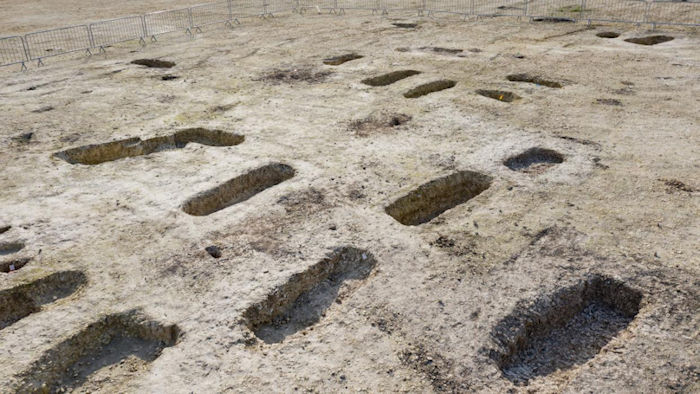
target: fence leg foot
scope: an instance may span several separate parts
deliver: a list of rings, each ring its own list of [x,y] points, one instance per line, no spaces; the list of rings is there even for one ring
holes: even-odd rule
[[[99,53],[101,53],[105,54],[106,52],[105,48],[103,47],[105,46],[100,46],[99,49]]]
[[[340,8],[339,15],[345,15],[345,11],[344,8]]]
[[[146,42],[143,37],[140,37],[139,40],[139,44],[143,46],[147,45],[146,44]]]
[[[195,32],[198,33],[202,33],[202,31],[200,27],[198,26],[196,27],[195,28]]]
[[[23,72],[28,70],[27,66],[26,66],[25,62],[22,62],[21,65],[21,71],[23,71]]]
[[[388,15],[389,13],[387,9],[383,9],[382,14],[383,15]]]
[[[157,42],[157,39],[155,35],[154,35],[152,36],[151,37],[151,41],[153,42]]]
[[[90,48],[86,49],[86,53],[88,57],[91,57],[92,55],[92,53],[90,49],[88,49]]]
[[[38,59],[37,60],[37,66],[40,67],[44,66],[44,64],[41,58],[40,58]]]

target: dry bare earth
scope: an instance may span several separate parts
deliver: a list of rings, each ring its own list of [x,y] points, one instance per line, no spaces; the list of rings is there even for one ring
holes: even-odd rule
[[[420,20],[416,29],[393,26],[417,20],[358,15],[341,17],[308,15],[249,21],[232,31],[209,32],[193,41],[175,38],[141,49],[126,44],[102,57],[55,62],[23,74],[2,70],[0,210],[0,243],[23,243],[23,249],[0,254],[0,259],[27,258],[26,266],[1,275],[0,320],[11,322],[0,331],[0,354],[2,391],[48,387],[107,392],[392,391],[417,392],[585,391],[690,392],[698,390],[698,204],[699,43],[696,31],[664,31],[675,39],[652,47],[623,41],[648,33],[625,28],[615,40],[595,36],[611,26],[587,30],[578,25],[521,23],[503,19],[461,23],[446,19]],[[73,164],[56,152],[129,138],[103,163]],[[417,189],[434,197],[435,204],[419,199],[400,208],[427,221],[404,226],[384,210]],[[193,139],[169,142],[182,129],[216,130],[233,135],[228,144]],[[398,70],[422,71],[387,86],[371,87],[360,81]],[[412,99],[403,96],[409,89],[438,80],[455,80],[455,86]],[[561,89],[507,79],[507,75],[525,73],[561,83]],[[509,103],[476,94],[477,89],[510,91],[522,98]],[[200,216],[182,211],[185,201],[205,201],[207,207],[222,208]],[[129,64],[140,57],[176,62],[167,70]],[[323,78],[264,78],[281,71],[322,73]],[[365,56],[336,66],[323,65],[324,59],[349,53]],[[428,47],[465,49],[448,54],[420,49]],[[402,114],[400,125],[390,128],[392,114]],[[622,105],[602,105],[597,99],[617,99]],[[217,245],[219,259],[204,250]],[[376,123],[376,132],[356,126]]]

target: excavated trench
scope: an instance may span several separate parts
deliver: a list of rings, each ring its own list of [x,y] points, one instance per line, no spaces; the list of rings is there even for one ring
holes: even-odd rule
[[[654,35],[652,36],[632,38],[625,39],[624,41],[631,43],[642,45],[646,45],[649,46],[667,42],[672,40],[675,38],[670,36],[658,35]]]
[[[519,74],[511,74],[506,77],[509,81],[518,82],[525,82],[540,85],[546,86],[552,88],[560,88],[562,87],[561,83],[554,81],[548,80],[538,76],[525,73]]]
[[[295,175],[295,170],[286,164],[274,163],[253,170],[206,191],[197,194],[186,201],[182,207],[183,211],[191,215],[198,216],[205,216],[246,200],[263,191],[282,182],[291,178]]]
[[[5,290],[0,291],[0,330],[15,323],[23,318],[40,311],[43,305],[49,304],[59,299],[67,297],[79,290],[87,281],[86,277],[82,272],[76,271],[62,271],[47,276],[29,283],[22,284]]]
[[[466,202],[475,197],[490,187],[492,180],[490,176],[471,171],[460,171],[444,177],[433,180],[420,186],[394,202],[385,208],[385,212],[404,225],[417,225],[428,222],[448,210]]]
[[[323,64],[336,66],[350,61],[359,59],[365,57],[355,53],[350,53],[338,56],[327,58],[323,60]]]
[[[339,303],[344,298],[351,294],[371,272],[376,264],[374,257],[367,251],[351,247],[341,247],[336,249],[324,259],[302,272],[294,274],[282,285],[273,290],[266,299],[246,309],[243,315],[247,326],[258,338],[268,344],[282,342],[286,337],[313,325],[323,318],[327,309],[335,302]]]
[[[54,153],[55,157],[62,159],[72,164],[94,165],[125,158],[146,155],[160,151],[184,148],[189,143],[196,143],[211,146],[232,146],[244,142],[244,136],[221,131],[201,128],[191,128],[178,131],[171,135],[156,137],[145,140],[136,137],[100,144],[87,145]]]
[[[380,86],[385,86],[390,85],[398,81],[421,73],[420,71],[412,70],[403,70],[399,71],[395,71],[375,77],[365,79],[361,81],[364,84],[375,87]]]
[[[25,245],[23,243],[19,242],[10,242],[8,243],[0,243],[0,256],[13,254],[18,252],[23,249]]]
[[[134,310],[124,313],[104,316],[58,344],[49,350],[26,371],[21,374],[21,381],[18,388],[18,392],[63,392],[75,390],[82,392],[92,392],[100,390],[107,392],[119,391],[120,385],[126,383],[145,372],[152,361],[159,357],[163,348],[175,345],[180,334],[179,328],[174,325],[164,325],[158,322],[149,320]]]
[[[494,99],[499,101],[511,103],[515,100],[520,99],[520,96],[508,91],[496,90],[491,90],[479,89],[475,92],[482,96]]]
[[[528,173],[539,173],[543,172],[551,167],[564,161],[564,157],[560,153],[550,149],[535,147],[527,150],[517,155],[511,157],[504,161],[504,165],[514,171],[518,171]]]
[[[404,98],[416,98],[435,92],[440,91],[454,87],[456,84],[456,82],[451,80],[437,80],[439,81],[434,81],[424,84],[418,86],[404,93]]]
[[[562,289],[551,295],[538,299],[529,307],[519,306],[513,313],[498,324],[491,335],[498,346],[489,352],[493,360],[497,363],[505,377],[518,385],[526,385],[530,379],[570,369],[587,361],[597,355],[604,346],[633,321],[639,310],[642,297],[641,293],[614,279],[602,276],[594,275],[571,287]]]
[[[141,65],[150,68],[171,68],[176,65],[174,62],[155,59],[137,59],[130,62],[136,65]]]

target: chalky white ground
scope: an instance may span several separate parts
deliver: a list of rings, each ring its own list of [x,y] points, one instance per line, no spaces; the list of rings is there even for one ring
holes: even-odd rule
[[[700,39],[692,29],[662,31],[676,39],[656,46],[633,45],[622,39],[651,34],[633,27],[533,24],[507,19],[473,21],[351,14],[342,17],[311,15],[247,21],[231,30],[206,31],[194,41],[175,35],[143,48],[128,43],[86,60],[47,61],[47,66],[24,73],[2,69],[0,92],[0,226],[13,225],[0,241],[24,241],[23,255],[33,258],[21,271],[0,275],[1,290],[62,270],[82,270],[88,277],[87,287],[0,331],[0,387],[6,388],[43,353],[102,315],[137,308],[163,324],[177,324],[183,333],[178,342],[128,381],[107,379],[104,391],[199,392],[302,391],[439,391],[435,376],[401,355],[419,348],[439,362],[437,376],[460,390],[501,391],[514,386],[480,350],[490,345],[492,328],[515,310],[518,300],[531,301],[581,279],[588,272],[620,279],[646,296],[637,318],[591,359],[570,369],[532,380],[529,387],[547,391],[656,391],[697,389],[698,342],[699,194],[667,186],[663,179],[676,179],[697,190],[700,137]],[[333,303],[320,322],[277,343],[246,345],[241,313],[296,273],[320,260],[335,246],[364,248],[377,259],[375,270],[340,303]],[[69,164],[50,155],[67,148],[131,137],[147,138],[190,127],[205,127],[246,135],[243,144],[225,148],[198,145],[90,166]],[[494,177],[490,189],[420,226],[403,226],[384,212],[384,207],[421,184],[459,170],[472,170]],[[270,162],[287,163],[297,175],[241,203],[204,217],[189,216],[179,206],[194,194]],[[502,164],[505,159],[537,145],[564,154],[565,161],[534,175],[513,171]],[[355,135],[349,123],[383,111],[411,115],[403,125]],[[273,83],[260,78],[274,69],[305,68],[333,73],[320,82]],[[362,79],[403,68],[423,72],[388,86],[374,88],[359,83]],[[438,79],[454,79],[456,87],[415,99],[402,97],[409,88]],[[564,83],[561,89],[506,81],[506,74],[528,72]],[[521,99],[509,104],[477,95],[475,89],[497,89],[515,92]],[[128,64],[139,57],[175,61],[174,69],[159,70]],[[337,66],[322,65],[323,58],[355,51],[365,57]],[[459,55],[432,53],[419,47],[463,48]],[[417,30],[392,27],[395,20],[420,22]],[[220,245],[223,257],[214,260],[203,248]],[[597,38],[596,31],[621,31],[618,39]],[[555,229],[534,243],[534,235],[550,226]],[[610,97],[621,101],[620,107],[596,102]],[[441,236],[455,241],[452,246],[434,242]],[[12,138],[33,132],[28,143]],[[178,75],[178,80],[162,81],[164,74]]]

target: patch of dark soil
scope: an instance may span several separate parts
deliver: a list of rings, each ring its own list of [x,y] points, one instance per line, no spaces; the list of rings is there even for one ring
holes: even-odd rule
[[[538,76],[525,73],[519,74],[511,74],[506,77],[509,81],[533,83],[534,84],[546,86],[552,88],[560,88],[562,87],[561,83],[554,81],[548,80]]]
[[[359,59],[365,56],[354,53],[346,54],[328,58],[324,59],[323,64],[335,66],[343,64],[350,61]]]
[[[675,38],[670,36],[660,35],[655,35],[651,36],[625,39],[624,41],[631,43],[642,45],[646,45],[649,46],[667,42],[672,40]]]
[[[686,192],[691,193],[697,190],[676,179],[658,179],[662,182],[667,186],[667,193],[682,192]]]
[[[607,98],[603,99],[599,98],[600,99],[596,99],[596,103],[605,105],[618,106],[622,106],[622,104],[620,100]]]
[[[392,23],[392,25],[399,28],[403,28],[412,29],[417,27],[418,26],[417,23],[400,23],[396,22],[398,23]]]
[[[205,216],[241,202],[245,201],[257,194],[267,189],[293,177],[295,174],[295,170],[286,164],[274,163],[250,171],[244,174],[206,191],[199,193],[186,201],[182,207],[183,211],[191,215],[198,216]]]
[[[367,137],[374,134],[380,134],[406,123],[412,119],[412,117],[408,115],[399,113],[382,113],[375,115],[371,115],[365,118],[356,120],[350,122],[348,129],[357,136],[362,137]]]
[[[620,33],[609,31],[605,32],[600,32],[596,34],[597,37],[604,38],[616,38],[620,36]]]
[[[145,66],[149,68],[171,68],[177,65],[173,62],[154,59],[138,59],[131,61],[131,64],[140,65]]]
[[[530,174],[539,174],[544,172],[555,165],[564,162],[564,156],[554,150],[536,147],[527,150],[517,155],[511,157],[504,161],[504,164],[510,169],[514,171],[518,171]]]
[[[538,299],[529,307],[520,304],[513,313],[498,324],[491,335],[498,347],[487,352],[498,365],[506,378],[518,385],[526,385],[530,379],[540,376],[546,376],[557,371],[569,369],[582,364],[596,356],[609,341],[628,326],[638,313],[642,299],[641,293],[614,279],[594,275],[571,287],[562,289],[551,295]]]
[[[416,98],[435,92],[440,91],[454,87],[456,84],[456,82],[451,80],[439,80],[420,85],[404,93],[404,98]]]
[[[418,345],[402,351],[399,355],[399,360],[405,365],[415,370],[428,379],[431,385],[436,392],[444,392],[451,393],[468,392],[469,388],[465,383],[461,383],[453,377],[452,371],[453,367],[453,363],[441,355],[427,351],[424,346]]]
[[[0,261],[0,272],[7,273],[13,272],[22,268],[31,260],[28,258],[21,258],[19,259],[15,259],[7,261]]]
[[[221,249],[217,246],[216,245],[213,245],[206,247],[205,250],[210,256],[214,258],[218,258],[222,257]]]
[[[381,75],[376,77],[368,78],[361,81],[364,84],[371,86],[386,86],[394,83],[398,81],[421,73],[420,71],[412,70],[400,70]]]
[[[410,50],[410,48],[408,47],[397,47],[395,50],[399,52],[409,52]]]
[[[372,271],[376,263],[375,259],[369,252],[351,247],[341,247],[336,249],[324,259],[302,272],[294,274],[282,285],[271,292],[266,299],[248,308],[243,314],[246,325],[257,337],[266,343],[278,343],[283,341],[286,337],[313,325],[324,317],[327,309],[334,303],[340,303],[353,292]]]
[[[179,77],[175,75],[163,75],[165,76],[161,76],[161,80],[165,81],[169,81],[179,79]]]
[[[324,193],[314,187],[298,192],[293,192],[280,197],[277,202],[284,207],[287,213],[295,213],[304,212],[310,210],[315,210],[326,202]]]
[[[439,248],[450,248],[455,246],[455,240],[446,237],[441,235],[434,242],[430,243],[431,246],[435,246]]]
[[[490,187],[492,180],[490,176],[471,171],[460,171],[444,177],[433,180],[420,186],[394,202],[385,208],[385,212],[404,225],[417,225],[428,222],[448,210],[466,202],[480,194]]]
[[[499,101],[506,102],[512,102],[516,100],[521,98],[518,95],[508,91],[498,90],[491,90],[479,89],[475,92],[482,96],[494,99]]]
[[[109,315],[102,318],[84,328],[79,332],[50,349],[26,371],[22,373],[19,392],[65,392],[69,391],[92,392],[96,391],[113,392],[120,391],[120,386],[134,379],[148,370],[150,363],[160,356],[163,349],[176,343],[180,333],[178,327],[174,325],[165,326],[155,321],[148,320],[134,311],[124,313]]]
[[[575,20],[571,18],[557,17],[537,17],[532,19],[532,20],[536,22],[557,23],[573,23],[576,21]]]
[[[178,131],[171,135],[142,140],[136,137],[100,144],[82,146],[55,153],[54,156],[73,164],[95,165],[128,157],[133,157],[145,155],[160,151],[183,148],[189,143],[196,143],[211,146],[232,146],[244,142],[244,136],[224,132],[220,130],[213,130],[201,128],[191,128]]]
[[[600,144],[596,142],[589,140],[585,139],[581,139],[569,136],[563,136],[559,135],[555,137],[562,139],[578,143],[585,145],[595,146],[596,147],[600,147]]]
[[[44,106],[37,109],[31,111],[31,112],[36,113],[41,113],[48,112],[54,110],[54,107],[52,106]]]
[[[303,82],[311,84],[324,82],[333,72],[327,71],[317,71],[310,67],[293,67],[295,68],[281,69],[274,69],[266,73],[257,80],[274,84]]]
[[[0,243],[0,256],[5,255],[13,254],[18,252],[24,248],[25,246],[23,243],[19,242],[11,242],[7,243]]]
[[[59,299],[69,296],[74,293],[88,281],[82,272],[74,271],[65,271],[55,273],[39,279],[4,290],[0,291],[0,330],[12,324],[33,313],[40,311],[43,305],[51,303]]]

